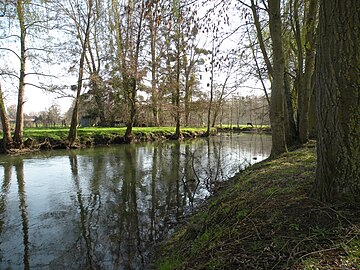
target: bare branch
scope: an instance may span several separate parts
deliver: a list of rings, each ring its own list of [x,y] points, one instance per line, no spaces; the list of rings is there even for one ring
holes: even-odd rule
[[[15,74],[7,72],[1,71],[0,72],[0,76],[5,76],[16,77],[14,78],[19,79],[19,78],[20,77]]]
[[[37,51],[41,51],[49,53],[53,52],[50,50],[45,49],[41,48],[30,47],[25,50],[26,51],[31,51],[32,50]]]
[[[8,48],[5,48],[1,47],[0,50],[4,50],[12,52],[19,60],[21,60],[20,56],[13,50]]]
[[[18,35],[10,35],[8,36],[0,37],[0,41],[2,39],[6,39],[14,37],[19,38],[21,37]]]
[[[26,73],[25,75],[27,76],[32,75],[36,75],[45,77],[49,77],[58,79],[58,77],[54,75],[41,73],[36,72],[32,72],[30,73]]]

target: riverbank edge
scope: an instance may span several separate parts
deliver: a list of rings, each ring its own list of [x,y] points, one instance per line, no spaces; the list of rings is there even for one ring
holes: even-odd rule
[[[124,136],[126,130],[120,128],[115,131],[112,129],[108,131],[104,128],[94,129],[92,128],[90,132],[85,128],[78,133],[77,139],[73,145],[69,148],[69,143],[66,137],[68,131],[63,129],[43,130],[39,129],[35,136],[33,132],[27,132],[31,135],[27,135],[25,130],[23,146],[21,149],[10,149],[4,152],[4,148],[0,150],[0,154],[18,154],[32,152],[51,150],[64,150],[84,148],[89,148],[97,146],[106,146],[120,144],[128,144],[128,143]],[[152,129],[150,131],[146,128],[137,128],[133,135],[132,143],[151,142],[156,141],[175,140],[174,135],[173,128],[164,127],[156,130]],[[192,128],[187,129],[185,128],[181,130],[181,135],[179,140],[196,138],[200,137],[204,137],[206,130],[205,128],[196,129]],[[216,133],[216,129],[212,129],[210,135],[214,135]],[[2,140],[0,140],[0,144],[2,144]]]
[[[23,146],[19,149],[9,149],[5,151],[2,147],[0,150],[0,154],[17,154],[40,151],[52,150],[56,150],[60,149],[65,150],[108,145],[125,144],[130,143],[124,138],[125,129],[118,128],[114,133],[114,129],[110,129],[106,132],[106,128],[90,129],[84,128],[79,130],[78,138],[75,143],[70,148],[66,135],[69,131],[65,129],[59,129],[47,130],[38,129],[37,132],[27,132],[25,129]],[[192,139],[206,136],[206,128],[182,128],[181,131],[180,138],[178,139],[174,137],[175,128],[164,127],[156,128],[148,128],[136,128],[133,134],[133,138],[131,143],[149,142],[171,140],[181,140]],[[244,126],[246,127],[232,128],[212,128],[210,134],[212,136],[220,132],[264,133],[268,133],[268,129],[266,127],[262,128],[254,128]],[[3,144],[1,138],[0,144]],[[94,132],[88,131],[86,130],[91,130]]]
[[[153,268],[162,270],[179,269],[359,269],[360,261],[360,206],[352,203],[343,203],[325,204],[311,197],[311,191],[314,184],[316,162],[315,141],[285,154],[276,159],[262,161],[247,169],[222,185],[215,194],[211,197],[192,215],[184,220],[170,237],[159,244],[156,250]]]

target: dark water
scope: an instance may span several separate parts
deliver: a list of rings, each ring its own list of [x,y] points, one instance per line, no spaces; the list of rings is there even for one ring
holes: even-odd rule
[[[12,157],[0,156],[0,269],[148,269],[149,254],[155,242],[164,235],[183,214],[189,212],[194,205],[210,195],[215,182],[227,180],[243,166],[266,158],[270,152],[271,138],[267,136],[253,135],[234,135],[188,141],[183,143],[171,142],[135,145],[123,145],[116,147],[88,149],[69,152],[61,151],[41,153],[36,155]]]

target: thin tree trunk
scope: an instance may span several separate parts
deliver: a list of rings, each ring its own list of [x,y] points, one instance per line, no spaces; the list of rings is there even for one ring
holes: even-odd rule
[[[159,95],[157,89],[156,90],[157,82],[157,68],[158,66],[156,56],[156,51],[157,29],[157,21],[151,16],[153,15],[149,15],[150,32],[151,64],[151,92],[152,110],[154,122],[157,127],[161,126],[160,125],[159,114],[159,98],[158,100]],[[154,10],[157,10],[157,4],[155,4]]]
[[[308,11],[305,15],[305,56],[305,70],[303,75],[302,80],[299,98],[299,136],[300,143],[306,143],[309,138],[309,117],[310,103],[312,84],[312,76],[314,71],[315,63],[315,47],[317,18],[318,8],[318,0],[310,0],[309,4]]]
[[[176,91],[175,95],[176,115],[176,123],[175,138],[178,139],[181,137],[180,128],[180,116],[181,118],[180,109],[180,70],[181,66],[180,59],[180,38],[178,39],[177,58],[176,77]]]
[[[90,31],[90,24],[92,13],[93,1],[89,0],[88,12],[87,17],[86,28],[84,34],[84,40],[82,46],[82,53],[81,51],[79,70],[77,85],[77,91],[72,115],[70,128],[68,136],[69,146],[72,147],[77,137],[78,115],[79,104],[80,100],[80,96],[82,87],[82,83],[84,70],[84,65],[86,53],[86,50],[89,39]]]
[[[260,48],[263,55],[264,59],[270,78],[273,76],[273,67],[270,60],[266,50],[264,39],[262,34],[262,30],[259,18],[254,0],[251,0],[251,8],[257,33],[257,36]]]
[[[301,104],[299,100],[299,137],[300,143],[306,143],[309,139],[309,115],[310,105],[312,78],[314,72],[315,64],[315,49],[316,31],[318,8],[318,0],[310,0],[305,19],[305,69],[303,78],[302,87]]]
[[[177,20],[176,39],[177,45],[176,43],[177,48],[176,57],[176,90],[175,95],[176,117],[176,128],[174,136],[176,139],[180,139],[181,135],[180,126],[181,122],[180,105],[180,83],[181,63],[181,43],[180,14],[177,15]],[[178,9],[180,13],[180,6],[174,8],[178,8]],[[180,1],[178,4],[180,5]]]
[[[26,54],[26,45],[25,41],[26,37],[26,29],[24,19],[23,1],[19,0],[16,5],[20,29],[20,73],[19,77],[18,96],[16,120],[14,136],[14,140],[16,144],[16,147],[21,148],[22,144],[23,137],[24,121],[23,109],[24,101],[25,82]]]
[[[212,48],[211,63],[211,69],[210,88],[210,96],[208,108],[207,123],[207,130],[205,134],[205,136],[210,136],[211,120],[211,115],[213,99],[214,91],[214,83],[213,85],[214,79],[214,60],[215,56],[214,47],[215,45],[213,40],[212,44]]]
[[[284,79],[285,101],[285,116],[286,121],[285,121],[287,126],[285,130],[286,141],[288,146],[296,145],[298,137],[297,127],[295,122],[294,113],[294,109],[290,86],[290,80],[289,75],[285,72]]]

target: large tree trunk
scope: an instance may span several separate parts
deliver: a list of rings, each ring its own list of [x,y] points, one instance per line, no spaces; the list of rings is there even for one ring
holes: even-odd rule
[[[284,117],[284,69],[285,65],[283,49],[282,34],[282,25],[280,13],[280,0],[268,0],[269,16],[269,24],[273,50],[273,78],[271,86],[272,90],[271,92],[270,119],[272,131],[272,145],[271,156],[273,157],[281,154],[287,151],[285,136]]]
[[[23,136],[24,120],[23,109],[24,101],[25,79],[26,73],[25,75],[26,59],[26,46],[25,42],[26,36],[26,29],[24,19],[23,1],[19,0],[16,5],[20,29],[20,72],[19,77],[18,98],[17,107],[16,120],[14,136],[14,140],[16,144],[16,147],[20,148],[22,145]]]
[[[319,37],[316,68],[317,114],[317,125],[318,133],[316,182],[315,186],[316,192],[320,199],[326,201],[347,197],[359,200],[360,190],[360,84],[360,52],[359,48],[360,40],[360,0],[320,0]]]
[[[11,147],[11,145],[13,141],[11,136],[11,132],[10,125],[6,112],[4,103],[2,90],[1,87],[1,83],[0,85],[0,116],[2,125],[3,133],[3,144],[5,152],[7,150]]]

